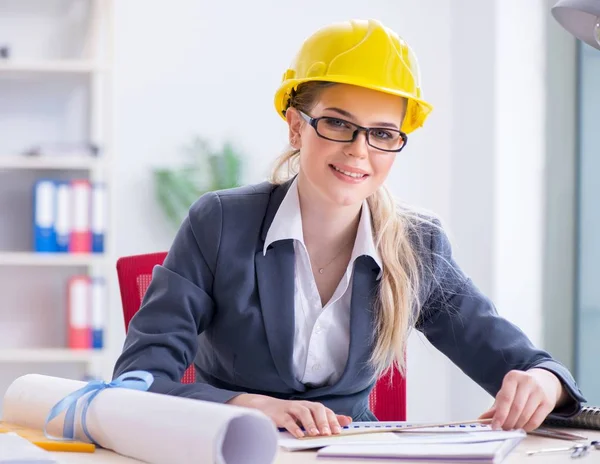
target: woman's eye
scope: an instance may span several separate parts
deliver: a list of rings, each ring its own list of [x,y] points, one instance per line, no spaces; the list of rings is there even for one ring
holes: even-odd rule
[[[350,126],[344,121],[345,120],[328,118],[326,121],[329,126],[335,128],[342,128],[346,129]]]
[[[378,129],[371,132],[372,136],[373,136],[380,139],[390,139],[394,137],[394,135],[388,131]]]

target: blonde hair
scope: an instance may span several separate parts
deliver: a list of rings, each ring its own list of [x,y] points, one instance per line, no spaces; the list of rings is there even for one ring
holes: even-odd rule
[[[374,376],[379,377],[392,365],[398,368],[401,374],[405,374],[405,355],[407,340],[411,329],[414,325],[420,309],[420,286],[424,265],[418,257],[414,231],[416,226],[424,221],[423,217],[410,209],[401,206],[386,187],[383,185],[367,199],[371,213],[375,242],[383,262],[383,273],[374,303],[376,319],[375,346],[370,360],[374,368]],[[316,103],[322,90],[335,84],[317,81],[302,84],[291,95],[289,106],[308,113]],[[298,172],[300,150],[289,148],[276,161],[270,181],[279,184],[290,178]]]

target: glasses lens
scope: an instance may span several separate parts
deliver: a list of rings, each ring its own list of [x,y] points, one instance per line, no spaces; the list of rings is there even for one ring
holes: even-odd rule
[[[404,144],[404,140],[402,137],[400,132],[391,129],[381,128],[374,128],[369,130],[369,141],[372,146],[384,150],[398,150],[402,148]]]
[[[336,141],[345,142],[352,141],[353,135],[357,127],[348,122],[341,119],[325,117],[318,121],[317,128],[317,132],[323,137]]]

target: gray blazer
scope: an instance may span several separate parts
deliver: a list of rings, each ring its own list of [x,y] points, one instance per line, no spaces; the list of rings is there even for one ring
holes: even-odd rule
[[[371,368],[368,363],[373,345],[372,338],[374,323],[371,301],[377,289],[379,268],[371,257],[361,256],[355,262],[351,306],[349,358],[342,376],[334,385],[309,389],[295,378],[291,367],[294,335],[294,248],[291,240],[274,242],[263,256],[263,246],[267,231],[291,182],[278,186],[266,183],[205,194],[191,207],[176,236],[164,264],[154,268],[152,281],[143,300],[141,308],[131,321],[122,352],[116,363],[114,376],[133,370],[147,370],[156,378],[149,391],[216,402],[225,402],[241,392],[263,394],[279,398],[319,401],[339,414],[349,415],[355,420],[375,419],[368,408],[368,396],[373,386]],[[423,306],[416,326],[430,342],[494,397],[505,375],[511,369],[526,370],[535,366],[550,370],[559,377],[572,397],[571,403],[554,414],[563,416],[575,414],[585,400],[568,370],[545,352],[534,347],[522,331],[498,315],[493,305],[462,272],[451,256],[451,247],[443,231],[431,225],[423,225],[414,238],[420,243],[420,257],[433,273],[422,281]],[[193,384],[180,384],[184,370],[194,362],[198,381]]]

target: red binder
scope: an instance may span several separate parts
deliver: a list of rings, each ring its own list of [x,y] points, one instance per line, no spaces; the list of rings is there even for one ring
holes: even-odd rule
[[[91,311],[90,305],[91,299],[91,279],[86,276],[74,276],[68,280],[68,346],[72,349],[89,349],[91,345],[90,315]]]
[[[72,227],[69,247],[69,251],[75,253],[87,253],[91,252],[91,244],[92,238],[90,225],[91,211],[91,183],[87,180],[74,180],[71,182],[72,212]]]

